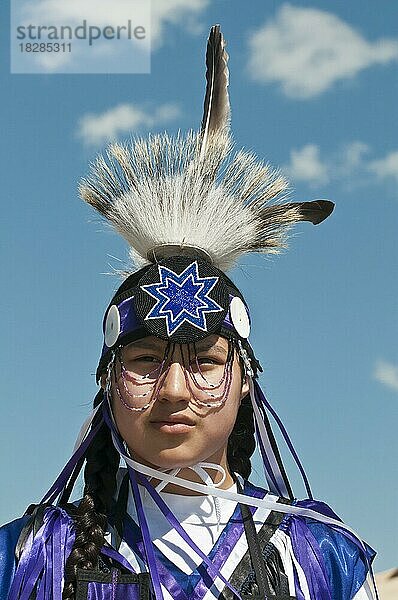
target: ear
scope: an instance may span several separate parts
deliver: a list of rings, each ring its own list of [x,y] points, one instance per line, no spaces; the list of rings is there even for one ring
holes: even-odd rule
[[[242,402],[243,398],[249,394],[249,386],[248,377],[247,375],[242,383],[241,396],[240,398]]]

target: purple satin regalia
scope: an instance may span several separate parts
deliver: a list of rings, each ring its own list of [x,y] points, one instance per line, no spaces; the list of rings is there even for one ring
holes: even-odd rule
[[[367,563],[373,560],[374,552],[367,546],[367,558],[356,542],[347,532],[310,519],[286,515],[279,527],[290,538],[294,554],[304,572],[312,600],[351,600],[362,586],[368,573]],[[34,589],[38,600],[62,600],[61,584],[66,560],[71,550],[74,538],[73,519],[62,509],[48,506],[45,510],[42,525],[35,534],[29,534],[15,571],[1,559],[13,556],[18,532],[10,537],[10,531],[15,529],[12,524],[0,529],[0,563],[4,568],[0,575],[0,587],[4,600],[29,600]],[[135,574],[126,559],[110,546],[104,546],[101,553],[104,560],[112,559],[113,567],[95,571],[79,571],[76,600],[151,600],[152,596],[148,573]],[[334,514],[328,506],[320,502],[308,501],[295,502],[302,506],[307,506],[329,515]],[[295,595],[298,600],[305,598],[295,573]],[[258,496],[258,489],[248,483],[245,487],[246,494]],[[170,579],[165,566],[160,572],[162,586]],[[17,523],[20,530],[25,523],[25,519]],[[174,579],[177,574],[169,572]],[[233,526],[229,531],[234,532]]]

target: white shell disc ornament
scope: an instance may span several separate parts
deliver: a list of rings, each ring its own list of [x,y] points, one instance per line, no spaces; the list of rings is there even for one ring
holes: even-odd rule
[[[112,347],[116,342],[119,336],[120,332],[120,314],[118,309],[116,305],[112,305],[109,310],[106,319],[104,335],[104,339],[105,343],[108,348]]]
[[[243,301],[238,297],[234,297],[230,304],[230,315],[231,321],[235,329],[240,337],[244,339],[248,339],[250,332],[250,320],[249,316],[248,311]]]

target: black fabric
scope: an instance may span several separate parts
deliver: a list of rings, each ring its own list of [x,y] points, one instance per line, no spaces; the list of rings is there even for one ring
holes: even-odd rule
[[[25,515],[29,515],[29,518],[22,529],[17,542],[15,550],[15,556],[17,561],[19,561],[26,541],[31,532],[33,531],[33,535],[35,536],[42,525],[44,521],[44,513],[47,507],[52,505],[46,504],[32,504],[26,509]]]
[[[219,329],[229,308],[229,294],[223,280],[223,273],[204,260],[181,256],[176,256],[161,260],[158,264],[151,267],[138,282],[134,296],[134,306],[138,317],[151,335],[180,344],[192,343],[209,335]],[[157,304],[157,300],[146,291],[143,286],[160,283],[159,265],[165,267],[178,276],[195,263],[197,264],[198,272],[200,278],[214,277],[217,282],[207,295],[221,307],[221,311],[206,314],[206,332],[188,323],[182,324],[171,336],[168,333],[164,317],[145,320],[152,308]]]
[[[260,546],[251,511],[247,505],[241,504],[240,508],[251,561],[260,595],[266,598],[270,597],[271,593]],[[238,493],[243,493],[242,487],[238,479],[236,481]]]
[[[20,558],[24,548],[25,543],[29,535],[32,530],[32,526],[35,516],[31,515],[25,524],[20,533],[15,549],[15,556],[17,563]]]
[[[252,515],[247,505],[242,504],[240,507],[250,556],[252,565],[254,571],[259,594],[264,598],[269,598],[271,595],[271,591],[266,573],[265,566]]]
[[[77,572],[77,579],[76,600],[87,600],[88,596],[88,587],[90,582],[101,583],[106,583],[113,584],[116,578],[117,583],[138,585],[140,592],[140,600],[152,600],[153,598],[150,589],[150,581],[148,573],[135,574],[127,573],[122,573],[117,569],[110,569],[105,567],[103,570],[83,570],[79,569]]]
[[[234,571],[229,581],[240,593],[242,600],[296,600],[289,593],[288,577],[284,572],[282,563],[277,548],[269,541],[283,519],[283,514],[272,510],[259,532],[256,531],[253,518],[247,506],[241,504],[241,509],[248,546],[248,550]],[[219,596],[219,600],[236,600],[235,596],[227,587]],[[281,498],[277,501],[289,505],[289,500]]]

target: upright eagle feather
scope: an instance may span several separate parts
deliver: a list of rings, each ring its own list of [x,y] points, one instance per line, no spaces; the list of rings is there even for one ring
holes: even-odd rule
[[[203,116],[201,126],[201,139],[200,160],[202,160],[206,152],[208,143],[209,135],[223,131],[228,132],[230,121],[230,105],[228,91],[229,78],[228,61],[229,57],[225,49],[225,41],[220,29],[220,25],[214,25],[210,31],[207,45],[206,58],[206,77],[207,83],[205,95]]]

